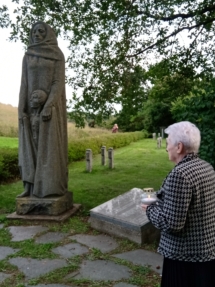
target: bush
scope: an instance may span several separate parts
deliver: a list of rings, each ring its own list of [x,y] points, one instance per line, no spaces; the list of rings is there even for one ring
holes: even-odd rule
[[[69,162],[74,161],[80,160],[85,158],[85,155],[86,149],[91,149],[93,154],[99,154],[101,151],[101,147],[105,145],[107,149],[111,147],[114,148],[119,148],[127,145],[138,140],[148,137],[148,133],[145,131],[139,131],[141,132],[119,133],[106,135],[94,137],[92,138],[82,139],[70,141],[68,147],[68,152]]]
[[[18,165],[18,149],[16,148],[11,149],[7,148],[1,148],[0,151],[0,183],[5,182],[16,179],[16,178],[20,178],[20,175]]]

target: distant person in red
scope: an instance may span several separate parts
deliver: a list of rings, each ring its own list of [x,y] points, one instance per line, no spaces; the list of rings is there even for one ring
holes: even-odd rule
[[[116,124],[115,123],[112,129],[112,133],[114,133],[118,132],[118,125]]]

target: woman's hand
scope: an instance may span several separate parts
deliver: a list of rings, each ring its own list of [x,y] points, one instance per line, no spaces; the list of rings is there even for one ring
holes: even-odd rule
[[[44,107],[42,113],[42,117],[43,121],[47,121],[51,119],[52,109],[51,107]]]
[[[146,212],[146,210],[148,206],[149,205],[143,204],[141,204],[141,206]]]

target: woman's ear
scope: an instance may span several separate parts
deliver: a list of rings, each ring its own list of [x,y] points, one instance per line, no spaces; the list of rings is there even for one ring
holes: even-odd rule
[[[179,142],[177,148],[177,152],[178,154],[182,154],[184,151],[184,146],[182,142]]]

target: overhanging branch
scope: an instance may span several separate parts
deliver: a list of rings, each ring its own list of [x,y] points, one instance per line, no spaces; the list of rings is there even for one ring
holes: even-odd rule
[[[182,13],[172,15],[168,17],[164,17],[160,15],[153,15],[144,11],[137,10],[139,11],[136,12],[140,15],[146,15],[148,17],[152,18],[156,20],[169,21],[174,20],[178,18],[187,19],[187,18],[191,18],[198,15],[203,15],[204,13],[211,12],[215,12],[215,4],[204,8],[201,10],[196,10],[195,12],[191,12],[186,14]]]
[[[136,53],[131,55],[127,55],[128,58],[137,56],[143,53],[148,50],[152,49],[160,44],[161,44],[167,40],[168,39],[172,37],[185,30],[186,30],[190,31],[194,29],[205,25],[211,23],[215,21],[215,18],[213,18],[208,20],[197,24],[189,27],[183,27],[176,30],[170,34],[150,45]]]

